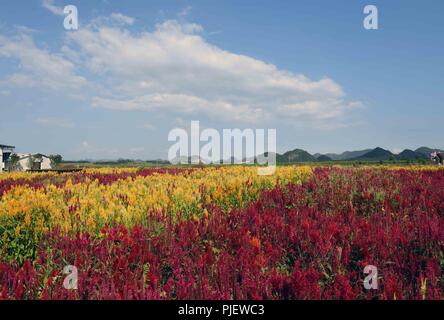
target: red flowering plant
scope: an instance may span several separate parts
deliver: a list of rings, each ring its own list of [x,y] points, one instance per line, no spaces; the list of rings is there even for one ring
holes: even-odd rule
[[[150,213],[149,223],[129,229],[117,224],[105,226],[100,237],[91,237],[86,233],[72,237],[56,231],[47,234],[38,247],[35,260],[20,265],[15,262],[0,261],[0,298],[7,299],[440,299],[444,298],[444,176],[442,172],[371,169],[317,168],[311,178],[301,185],[291,184],[263,192],[260,198],[245,208],[233,209],[228,214],[212,203],[206,206],[208,214],[199,219],[184,219],[180,215],[173,220],[166,212]],[[78,273],[78,289],[73,291],[65,288],[63,270],[66,265],[76,266]],[[377,268],[377,289],[366,289],[364,268],[370,264]]]

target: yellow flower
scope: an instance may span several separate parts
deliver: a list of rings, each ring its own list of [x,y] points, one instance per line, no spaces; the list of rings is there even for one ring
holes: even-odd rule
[[[223,212],[245,205],[246,200],[253,201],[258,198],[264,189],[273,188],[278,181],[282,184],[291,182],[302,183],[312,174],[312,168],[304,166],[292,166],[278,167],[275,174],[270,176],[257,176],[257,166],[223,166],[221,167],[209,167],[192,171],[187,174],[157,174],[119,180],[107,185],[100,185],[98,180],[80,179],[82,183],[73,183],[75,175],[82,175],[86,173],[97,173],[102,174],[136,172],[138,168],[100,168],[88,169],[83,172],[64,175],[65,183],[61,188],[50,184],[41,189],[33,189],[26,186],[17,186],[4,193],[0,201],[0,217],[10,217],[19,224],[20,230],[27,228],[35,220],[35,231],[42,234],[57,227],[67,233],[73,234],[80,231],[98,235],[99,231],[104,224],[122,223],[129,227],[139,224],[147,224],[151,212],[158,212],[175,218],[179,213],[196,221],[200,219],[200,212],[204,218],[210,214],[204,205],[213,204],[219,206]],[[38,175],[29,173],[16,174],[17,179],[35,179]],[[25,214],[23,220],[18,220],[21,214]],[[205,190],[205,196],[202,200],[202,190]],[[14,173],[7,176],[13,179]]]
[[[15,235],[18,237],[20,233],[20,225],[17,225],[15,229]]]
[[[24,221],[26,226],[29,226],[31,223],[31,217],[29,212],[25,214],[25,218]]]
[[[421,277],[421,289],[422,299],[424,300],[426,299],[427,287],[427,280],[426,278],[422,279]]]

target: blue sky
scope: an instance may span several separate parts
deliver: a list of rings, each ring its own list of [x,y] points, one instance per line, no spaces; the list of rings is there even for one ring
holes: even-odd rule
[[[168,132],[175,127],[188,127],[191,120],[199,120],[202,127],[223,128],[277,128],[278,152],[300,147],[311,152],[335,152],[380,146],[395,151],[424,145],[443,149],[444,99],[444,24],[442,20],[444,1],[317,1],[164,1],[120,1],[4,0],[0,13],[0,143],[16,145],[19,152],[61,153],[66,159],[167,158]],[[59,12],[68,4],[75,4],[79,12],[79,31],[66,31],[63,27],[64,16]],[[368,4],[376,5],[379,13],[379,30],[363,29],[363,7]]]

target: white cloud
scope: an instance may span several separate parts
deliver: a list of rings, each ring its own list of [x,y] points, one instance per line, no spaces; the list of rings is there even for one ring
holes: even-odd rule
[[[70,61],[66,59],[60,54],[52,53],[45,49],[40,48],[36,46],[31,35],[24,33],[20,33],[13,37],[7,37],[0,35],[0,57],[11,58],[19,61],[19,68],[18,72],[11,74],[4,79],[0,79],[1,84],[24,87],[41,87],[53,90],[71,90],[78,89],[88,84],[85,78],[76,74],[76,65]]]
[[[92,103],[93,107],[127,111],[136,110],[163,112],[208,117],[221,120],[251,122],[274,119],[283,119],[316,123],[338,120],[352,107],[361,102],[345,102],[343,88],[333,80],[329,78],[312,80],[303,75],[280,69],[273,65],[251,57],[226,51],[207,42],[200,34],[204,29],[199,25],[174,21],[170,20],[156,26],[155,31],[136,34],[120,28],[105,26],[90,26],[68,35],[71,46],[78,48],[86,58],[85,63],[89,70],[102,77],[106,82],[115,84],[111,95],[94,97]]]
[[[48,10],[52,13],[59,16],[64,16],[63,8],[55,5],[53,0],[43,0],[42,5],[42,6]]]
[[[26,33],[30,34],[38,32],[36,31],[38,30],[34,29],[21,25],[17,25],[16,24],[15,29],[21,33]]]
[[[151,95],[138,96],[132,99],[124,100],[109,99],[96,97],[93,100],[92,107],[131,111],[133,110],[146,111],[164,111],[177,112],[190,115],[204,115],[224,120],[257,122],[270,117],[266,110],[260,109],[255,110],[245,104],[234,105],[230,102],[221,100],[210,101],[197,96],[192,96],[180,94],[153,94]]]
[[[203,117],[226,122],[258,123],[276,120],[321,127],[336,127],[344,125],[345,114],[362,106],[362,102],[347,102],[342,87],[331,78],[313,80],[301,74],[294,73],[252,57],[227,51],[208,42],[203,36],[203,27],[197,24],[169,20],[157,25],[152,32],[135,33],[125,28],[134,23],[134,19],[119,13],[114,13],[108,17],[99,17],[75,32],[66,33],[66,40],[58,52],[51,52],[36,45],[31,34],[23,32],[14,37],[0,36],[0,57],[12,58],[19,61],[17,71],[0,80],[2,85],[43,88],[68,92],[72,97],[81,95],[90,99],[92,107],[125,111],[142,111],[168,114],[174,118],[182,116],[199,120]],[[43,1],[45,7],[54,9],[54,1]]]
[[[92,19],[84,28],[93,28],[112,27],[110,26],[117,27],[121,27],[130,26],[134,24],[136,20],[135,18],[128,16],[125,15],[121,13],[112,13],[108,16],[98,16]]]
[[[112,13],[110,17],[112,19],[122,24],[132,25],[135,21],[135,19],[131,17],[123,15],[124,14],[118,13]]]
[[[75,128],[75,123],[72,122],[65,119],[58,118],[52,117],[45,117],[41,118],[38,118],[34,121],[37,123],[45,126],[63,128],[67,129],[71,128]]]

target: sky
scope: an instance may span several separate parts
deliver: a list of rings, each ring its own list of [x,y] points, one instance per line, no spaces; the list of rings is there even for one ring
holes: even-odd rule
[[[199,120],[201,128],[277,129],[277,150],[282,152],[296,148],[322,153],[371,148],[378,146],[397,152],[422,146],[444,149],[444,36],[444,2],[440,0],[415,1],[411,0],[372,1],[348,0],[329,1],[311,0],[269,1],[255,0],[175,1],[163,0],[89,1],[71,0],[2,0],[0,15],[0,144],[14,144],[19,152],[38,152],[46,154],[61,154],[66,159],[166,159],[169,147],[168,134],[175,127],[189,128],[191,120]],[[378,30],[367,30],[363,27],[364,7],[370,4],[378,8]],[[78,11],[79,26],[77,30],[65,30],[63,7],[74,4]]]

